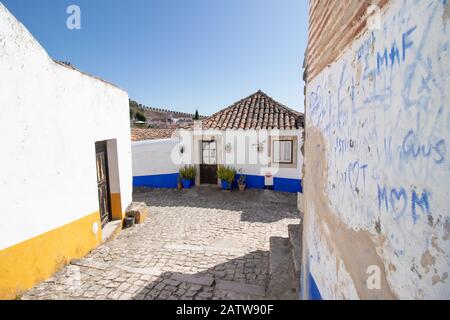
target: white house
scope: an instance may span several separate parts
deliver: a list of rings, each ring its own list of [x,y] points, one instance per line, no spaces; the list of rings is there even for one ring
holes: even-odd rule
[[[229,107],[220,111],[208,118],[196,122],[194,126],[188,130],[181,130],[171,139],[155,141],[145,141],[134,142],[132,146],[133,154],[133,167],[134,185],[158,188],[176,188],[178,179],[178,170],[180,166],[187,164],[195,165],[197,169],[196,185],[215,185],[220,182],[217,176],[218,165],[227,165],[233,167],[246,177],[247,188],[255,188],[259,189],[272,188],[276,191],[291,192],[301,192],[302,167],[303,163],[301,149],[303,138],[303,115],[285,106],[274,100],[260,90],[246,98],[241,100]],[[158,160],[154,159],[157,154]]]
[[[120,221],[124,216],[123,212],[132,200],[131,152],[128,97],[127,93],[113,85],[53,61],[23,25],[12,16],[4,6],[0,4],[0,142],[2,148],[2,157],[0,169],[0,193],[2,201],[2,217],[0,221],[0,299],[11,299],[48,277],[72,259],[79,258],[103,242],[102,229],[112,220]]]

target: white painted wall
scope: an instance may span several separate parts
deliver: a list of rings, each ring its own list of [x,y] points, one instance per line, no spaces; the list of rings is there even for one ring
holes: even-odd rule
[[[382,17],[382,30],[367,31],[334,63],[324,70],[307,86],[306,145],[325,149],[328,172],[315,172],[316,163],[308,162],[310,156],[306,154],[306,167],[317,180],[325,178],[324,192],[329,202],[328,207],[338,221],[348,229],[371,238],[372,243],[383,264],[388,285],[395,296],[402,299],[450,298],[449,272],[450,191],[448,142],[450,138],[450,58],[449,5],[441,1],[391,1]],[[342,231],[330,227],[330,223],[320,217],[320,210],[313,195],[306,196],[305,237],[307,251],[304,257],[309,258],[309,267],[324,298],[331,299],[362,297],[357,289],[359,280],[351,276],[353,269],[364,275],[368,260],[356,253],[347,261],[343,253],[351,241],[332,244],[329,240]],[[322,136],[325,143],[308,138],[316,129]],[[387,49],[387,65],[383,57]]]
[[[242,130],[210,131],[206,130],[200,133],[194,132],[193,155],[193,163],[198,165],[201,161],[201,146],[200,141],[213,138],[217,141],[218,155],[218,163],[233,166],[238,170],[242,169],[243,174],[263,176],[269,171],[274,172],[278,178],[301,179],[302,175],[301,170],[303,163],[303,156],[301,152],[301,147],[303,143],[302,136],[302,129],[298,130]],[[280,136],[297,137],[297,143],[293,145],[296,150],[296,166],[278,166],[272,163],[269,156],[269,144],[271,138]],[[258,153],[257,146],[260,142],[263,146],[263,151]],[[231,147],[230,152],[224,149],[228,143]]]
[[[132,154],[133,176],[145,176],[178,173],[180,166],[173,161],[171,157],[172,151],[174,148],[179,149],[179,140],[163,139],[161,140],[151,140],[135,142],[132,142]]]
[[[302,178],[303,155],[301,151],[301,148],[303,144],[302,129],[297,130],[262,130],[257,132],[257,135],[264,138],[258,140],[263,143],[263,152],[258,152],[256,145],[251,145],[247,152],[251,158],[257,157],[262,155],[267,158],[268,162],[261,162],[257,164],[250,164],[240,161],[239,157],[233,155],[233,150],[239,153],[242,152],[241,146],[236,142],[229,155],[231,154],[231,161],[227,161],[227,155],[225,152],[223,161],[228,164],[234,165],[238,169],[242,169],[244,174],[263,176],[269,171],[279,178],[298,179]],[[269,148],[272,148],[272,139],[280,136],[285,137],[296,137],[296,143],[293,144],[293,156],[296,158],[295,165],[278,165],[272,162],[269,152]],[[269,136],[269,140],[265,138]]]
[[[200,157],[201,151],[201,141],[214,138],[217,143],[217,155],[218,164],[226,164],[235,167],[237,170],[242,169],[244,174],[261,176],[270,170],[276,173],[276,177],[295,179],[301,179],[301,168],[303,164],[303,157],[301,152],[302,140],[302,131],[300,130],[253,132],[254,143],[239,144],[237,138],[249,134],[249,131],[203,131],[201,135],[197,132],[185,130],[180,130],[181,139],[150,140],[137,142],[132,142],[133,176],[144,176],[175,173],[179,172],[179,167],[184,164],[198,164],[202,161]],[[297,149],[297,165],[289,168],[283,167],[278,168],[274,165],[267,164],[268,148],[268,137],[277,135],[297,137],[297,144],[293,147]],[[264,151],[258,154],[256,146],[258,135],[264,142]],[[228,154],[225,150],[225,143],[231,143],[231,150]],[[184,146],[185,153],[181,158],[179,152],[181,144]],[[243,158],[239,156],[247,154]]]
[[[95,152],[95,141],[117,139],[118,157],[120,172],[120,190],[122,194],[122,207],[126,208],[131,201],[132,185],[130,131],[127,93],[109,84],[55,63],[27,30],[0,3],[0,144],[2,148],[2,157],[0,169],[0,196],[2,200],[2,217],[0,221],[0,250],[86,216],[99,210],[96,175]]]

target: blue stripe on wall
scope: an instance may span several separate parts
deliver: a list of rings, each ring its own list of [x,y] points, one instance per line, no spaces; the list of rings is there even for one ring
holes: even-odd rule
[[[246,179],[246,188],[251,189],[264,189],[265,185],[264,177],[262,176],[249,175],[245,175]],[[237,182],[240,176],[238,173],[236,176],[236,188],[237,186]]]
[[[314,279],[310,272],[308,275],[309,294],[309,299],[312,300],[322,300],[322,297]]]
[[[177,188],[178,178],[179,173],[174,173],[172,174],[162,174],[158,175],[140,176],[133,177],[133,186],[138,187],[162,188]]]
[[[173,173],[171,174],[165,174],[142,176],[137,176],[133,177],[133,186],[138,187],[163,188],[177,188],[178,178],[178,173]],[[281,192],[288,192],[293,193],[302,192],[301,181],[302,180],[296,179],[279,178],[275,177],[273,190]],[[264,176],[246,175],[246,188],[251,189],[265,189],[265,180]],[[233,185],[234,188],[237,188],[237,180],[239,179],[239,175],[236,176],[236,181]]]
[[[295,193],[302,192],[301,180],[299,179],[294,179],[280,178],[274,177],[274,191],[277,191]]]

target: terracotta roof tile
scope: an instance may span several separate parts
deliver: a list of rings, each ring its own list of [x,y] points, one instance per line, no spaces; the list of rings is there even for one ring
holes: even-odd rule
[[[131,131],[131,140],[134,141],[152,140],[165,139],[170,139],[176,130],[177,129],[150,129],[132,128]]]
[[[220,130],[231,129],[284,129],[288,130],[301,128],[304,117],[302,113],[298,112],[287,107],[276,101],[260,90],[248,97],[237,102],[229,107],[224,109],[205,119],[202,123],[204,129],[216,129]]]

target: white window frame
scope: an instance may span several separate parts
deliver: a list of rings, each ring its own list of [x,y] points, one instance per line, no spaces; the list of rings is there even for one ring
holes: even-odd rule
[[[273,163],[284,164],[293,164],[294,162],[294,152],[293,148],[294,144],[293,140],[285,140],[281,139],[279,140],[273,140],[272,145],[272,159]],[[285,150],[286,146],[289,146],[290,154],[289,152],[290,158],[291,159],[285,159],[280,157],[285,155]],[[279,151],[277,155],[276,153],[276,143],[278,143],[278,149]]]
[[[215,141],[204,141],[206,140],[202,141],[202,164],[209,165],[216,165],[217,163],[217,142]],[[207,144],[207,146],[205,149],[205,144]],[[206,158],[208,160],[205,162]],[[207,156],[204,155],[207,154]]]

